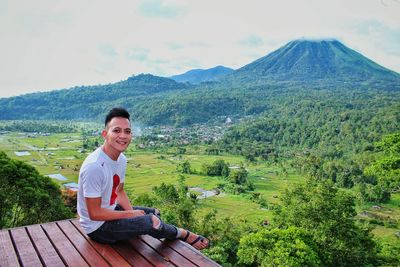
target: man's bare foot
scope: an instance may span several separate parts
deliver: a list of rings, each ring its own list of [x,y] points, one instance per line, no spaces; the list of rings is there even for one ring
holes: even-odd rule
[[[209,245],[209,240],[206,238],[200,235],[198,235],[187,230],[183,229],[181,229],[181,235],[180,239],[189,244],[195,248],[199,250],[201,250],[208,247]]]

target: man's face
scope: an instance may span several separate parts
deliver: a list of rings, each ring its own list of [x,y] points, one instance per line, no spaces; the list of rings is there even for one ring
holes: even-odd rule
[[[113,117],[107,125],[105,129],[102,131],[102,135],[105,140],[105,145],[111,150],[115,152],[119,152],[120,153],[126,150],[130,143],[132,138],[131,127],[130,122],[128,119],[121,117]]]

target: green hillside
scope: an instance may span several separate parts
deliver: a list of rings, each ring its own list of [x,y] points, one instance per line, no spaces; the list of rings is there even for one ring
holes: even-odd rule
[[[104,117],[103,114],[115,105],[131,106],[154,94],[160,94],[188,89],[189,86],[166,78],[154,76],[149,74],[142,74],[130,77],[126,80],[112,84],[93,86],[82,86],[69,89],[57,90],[49,92],[35,93],[13,97],[0,99],[0,120],[23,119],[43,119],[47,120],[51,119],[64,120],[92,120]]]
[[[189,125],[195,123],[212,121],[224,116],[240,118],[250,115],[257,115],[264,112],[277,113],[276,107],[290,104],[291,100],[300,98],[304,96],[317,99],[322,98],[333,101],[337,98],[346,99],[364,99],[366,95],[373,98],[377,96],[398,97],[400,89],[400,75],[375,63],[337,41],[309,41],[303,40],[291,42],[279,49],[237,70],[215,82],[204,83],[196,86],[176,82],[170,79],[154,76],[149,74],[133,76],[126,80],[113,84],[93,86],[83,86],[67,89],[0,99],[0,119],[5,120],[16,119],[91,120],[102,118],[105,112],[113,106],[122,106],[128,108],[137,122],[149,125]]]

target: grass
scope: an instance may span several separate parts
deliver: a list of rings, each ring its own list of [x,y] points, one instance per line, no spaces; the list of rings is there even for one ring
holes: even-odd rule
[[[378,211],[375,211],[375,213],[383,218],[386,218],[386,223],[389,219],[397,222],[397,227],[392,227],[376,226],[374,230],[373,229],[373,234],[377,237],[385,241],[400,244],[400,238],[395,236],[396,233],[400,232],[400,193],[395,193],[397,194],[392,194],[391,199],[388,203],[382,204],[382,209]],[[373,212],[375,208],[371,207],[368,209]]]
[[[31,165],[35,166],[42,175],[46,175],[56,173],[60,173],[69,179],[69,182],[73,181],[76,182],[78,181],[79,168],[82,163],[85,156],[77,151],[82,148],[82,142],[79,138],[79,136],[67,134],[54,134],[46,136],[37,135],[31,138],[31,135],[18,133],[12,133],[6,136],[1,136],[0,141],[0,150],[4,151],[10,158],[21,160]],[[31,155],[19,157],[15,155],[14,151],[28,151]],[[63,140],[72,139],[72,137],[80,142],[63,142]]]
[[[400,232],[400,193],[396,193],[391,195],[391,200],[387,203],[381,203],[378,205],[374,203],[366,203],[358,207],[357,212],[359,213],[358,218],[371,222],[372,226],[374,227],[372,231],[375,237],[387,242],[396,243],[400,244],[400,238],[396,237],[395,233]],[[367,212],[368,216],[363,216],[359,215],[363,212]]]
[[[231,217],[237,219],[245,219],[251,222],[257,222],[261,223],[263,220],[271,218],[272,212],[270,211],[261,209],[259,205],[241,196],[228,195],[218,196],[206,199],[201,202],[202,209],[205,211],[209,211],[215,209],[218,211],[219,216],[226,217]]]

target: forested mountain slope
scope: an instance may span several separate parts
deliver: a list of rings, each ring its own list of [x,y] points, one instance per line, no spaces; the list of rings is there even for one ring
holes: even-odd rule
[[[344,99],[343,106],[350,100],[364,99],[367,95],[373,99],[377,96],[398,99],[400,90],[400,75],[375,63],[337,41],[313,41],[301,40],[291,42],[279,49],[225,76],[218,81],[205,83],[195,86],[148,74],[131,77],[127,80],[112,84],[87,87],[83,86],[74,88],[43,93],[37,93],[8,98],[0,99],[0,119],[55,119],[92,120],[101,118],[106,111],[114,106],[122,106],[129,109],[136,121],[150,125],[160,124],[185,125],[213,120],[226,116],[239,118],[249,115],[258,115],[264,112],[271,114],[279,112],[276,108],[296,102],[301,102],[304,97],[315,98],[323,98],[327,101],[333,101],[337,98]],[[361,107],[370,109],[365,105]]]
[[[70,89],[56,90],[48,92],[34,93],[13,97],[0,99],[0,119],[42,119],[91,120],[103,117],[103,113],[113,106],[124,106],[129,108],[132,103],[139,103],[141,99],[145,99],[154,94],[161,95],[168,92],[184,90],[190,88],[188,84],[178,83],[170,79],[146,74],[141,74],[136,76],[132,76],[126,80],[111,84],[104,85],[75,87]]]

